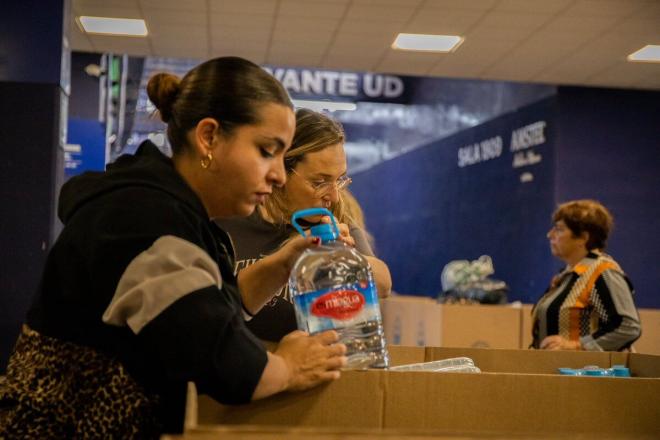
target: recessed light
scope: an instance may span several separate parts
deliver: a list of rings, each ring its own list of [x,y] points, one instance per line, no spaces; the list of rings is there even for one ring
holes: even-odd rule
[[[627,56],[628,61],[635,62],[660,62],[660,45],[646,45],[646,46],[631,54]]]
[[[145,21],[141,19],[118,18],[102,17],[80,16],[77,20],[84,32],[92,34],[127,36],[139,36],[144,38],[148,33]]]
[[[453,51],[461,44],[464,38],[459,36],[449,35],[412,34],[400,33],[396,38],[391,48],[402,50],[438,52],[442,52],[444,53]]]

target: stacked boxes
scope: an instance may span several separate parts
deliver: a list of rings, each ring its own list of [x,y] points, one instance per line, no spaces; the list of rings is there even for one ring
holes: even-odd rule
[[[404,372],[375,370],[343,372],[341,380],[298,394],[285,394],[241,407],[226,407],[204,397],[199,398],[199,421],[200,425],[217,424],[232,424],[358,428],[362,429],[446,431],[477,434],[565,436],[571,434],[637,437],[641,436],[660,437],[658,410],[660,406],[660,357],[633,353],[581,352],[560,352],[516,350],[403,347],[391,346],[393,361],[428,361],[459,356],[471,357],[483,372],[479,374],[460,373]],[[562,376],[555,373],[558,367],[580,367],[591,364],[607,368],[615,364],[624,364],[630,368],[633,378],[587,377]]]
[[[516,307],[501,305],[455,305],[439,304],[430,298],[407,296],[394,296],[381,301],[386,339],[390,345],[405,345],[513,349],[528,349],[532,341],[532,319],[531,315],[532,305],[526,304]],[[640,353],[660,355],[660,310],[640,309],[639,313],[642,324],[642,336],[634,345],[634,350]]]
[[[430,298],[403,296],[394,296],[381,301],[386,339],[390,345],[440,346],[486,348],[519,348],[521,344],[521,313],[519,308],[487,305],[453,305],[439,304]]]
[[[635,352],[660,355],[660,310],[650,309],[640,309],[639,313],[642,326],[642,334],[639,340],[634,345]]]
[[[405,438],[528,438],[660,438],[660,356],[637,353],[523,350],[531,341],[531,306],[441,305],[427,298],[393,297],[381,302],[392,366],[465,356],[471,358],[482,373],[441,373],[414,371],[403,372],[378,370],[344,371],[340,380],[301,393],[283,394],[244,406],[232,407],[222,405],[205,396],[191,396],[189,406],[194,427],[188,431],[192,438],[212,438],[214,426],[222,425],[217,432],[226,435],[234,433],[241,439],[250,430],[257,435],[299,435],[330,439]],[[634,345],[639,350],[660,352],[660,311],[641,310],[644,337]],[[609,368],[615,365],[625,365],[631,370],[632,378],[562,376],[558,374],[558,367],[581,368],[588,365]]]

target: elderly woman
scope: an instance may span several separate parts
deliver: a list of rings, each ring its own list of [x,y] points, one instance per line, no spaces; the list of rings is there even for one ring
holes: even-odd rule
[[[612,257],[603,252],[613,224],[612,214],[601,204],[593,200],[578,200],[561,204],[553,215],[553,226],[547,234],[552,254],[567,265],[553,280],[550,286],[535,306],[533,312],[533,348],[564,350],[619,351],[629,348],[641,333],[640,320],[634,304],[632,283]]]

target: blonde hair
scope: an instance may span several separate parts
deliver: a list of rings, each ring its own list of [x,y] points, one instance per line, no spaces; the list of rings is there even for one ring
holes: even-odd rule
[[[345,142],[345,133],[340,123],[320,113],[307,109],[299,109],[296,113],[296,128],[292,145],[285,155],[284,160],[285,168],[288,175],[292,173],[298,163],[304,159],[305,155],[322,150],[328,147]],[[279,188],[274,188],[272,193],[261,208],[273,223],[284,226],[288,223],[293,212],[288,206],[286,200],[286,186]],[[339,201],[331,206],[330,210],[340,222],[344,223],[347,219],[344,199],[344,189],[339,194]]]
[[[349,190],[344,190],[341,197],[343,214],[348,221],[344,221],[344,223],[348,223],[352,225],[357,226],[366,231],[366,227],[364,213],[355,196]]]

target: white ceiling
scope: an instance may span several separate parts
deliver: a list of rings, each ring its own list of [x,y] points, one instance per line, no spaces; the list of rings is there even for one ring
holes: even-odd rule
[[[436,76],[632,88],[660,89],[660,63],[629,63],[626,56],[648,44],[660,44],[660,0],[72,0],[71,46],[77,51],[127,53],[131,55],[176,57],[205,59],[225,55],[239,55],[261,64],[369,71],[422,76]],[[83,34],[72,19],[80,15],[145,18],[150,34],[145,38],[113,37]],[[392,50],[390,46],[398,32],[462,35],[466,39],[456,52],[448,54],[411,53]]]

